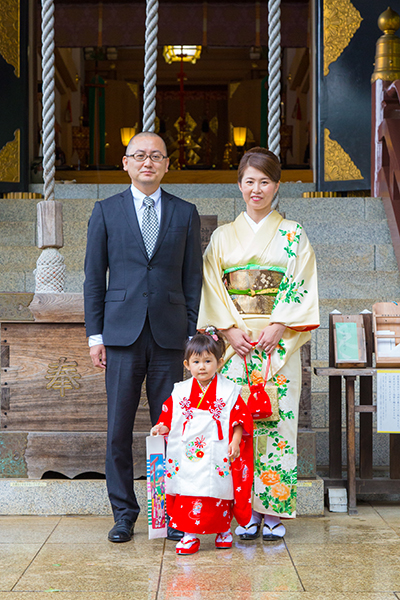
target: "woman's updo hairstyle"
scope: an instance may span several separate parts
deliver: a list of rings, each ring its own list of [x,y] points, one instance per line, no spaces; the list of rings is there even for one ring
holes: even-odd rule
[[[204,333],[197,332],[191,339],[186,342],[184,357],[184,360],[188,362],[192,355],[200,356],[204,352],[214,355],[218,362],[221,359],[225,352],[225,342],[219,331],[212,326],[210,326],[205,329]]]
[[[261,147],[254,147],[245,153],[240,161],[238,168],[238,182],[241,182],[247,167],[252,167],[262,172],[272,181],[276,183],[280,181],[281,173],[281,168],[279,160],[273,152]]]

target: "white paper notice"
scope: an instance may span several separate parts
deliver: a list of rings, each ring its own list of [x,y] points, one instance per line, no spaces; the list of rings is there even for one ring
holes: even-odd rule
[[[377,370],[377,432],[386,433],[400,433],[400,370]]]

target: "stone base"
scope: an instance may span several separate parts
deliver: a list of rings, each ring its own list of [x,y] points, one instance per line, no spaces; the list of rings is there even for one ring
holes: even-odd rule
[[[299,479],[297,487],[297,516],[324,516],[324,483],[323,479],[317,476],[315,479]]]
[[[33,480],[0,479],[0,515],[34,515],[38,516],[65,515],[111,515],[105,480]],[[298,516],[319,516],[324,514],[324,485],[322,479],[318,478],[313,480],[299,480],[298,487]],[[135,484],[135,490],[143,515],[147,510],[147,486],[145,480],[137,480]]]

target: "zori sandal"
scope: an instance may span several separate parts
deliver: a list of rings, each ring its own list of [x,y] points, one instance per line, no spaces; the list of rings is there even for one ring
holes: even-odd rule
[[[259,537],[260,533],[260,522],[253,522],[248,525],[244,526],[238,526],[235,531],[235,534],[242,540],[253,540]]]
[[[231,548],[232,546],[233,540],[231,532],[229,531],[230,532],[221,533],[217,534],[215,541],[215,547],[218,548]]]
[[[272,526],[264,523],[262,536],[264,541],[273,541],[280,540],[285,536],[286,530],[283,524],[280,522]]]
[[[176,546],[176,554],[188,555],[196,553],[199,549],[200,545],[200,540],[197,538],[191,538],[186,541],[184,537]]]

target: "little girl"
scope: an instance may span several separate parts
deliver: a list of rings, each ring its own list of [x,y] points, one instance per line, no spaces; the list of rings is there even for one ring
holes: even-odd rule
[[[215,548],[228,548],[232,546],[230,526],[233,515],[244,527],[251,518],[251,493],[253,474],[252,418],[239,394],[241,388],[216,372],[222,366],[225,344],[220,334],[210,326],[205,333],[198,333],[187,342],[183,364],[190,371],[192,378],[175,384],[171,397],[164,403],[159,421],[151,430],[152,435],[168,435],[166,462],[166,479],[167,511],[171,518],[170,525],[176,529],[182,530],[186,533],[176,546],[177,554],[194,554],[199,550],[200,541],[195,535],[216,533]]]

